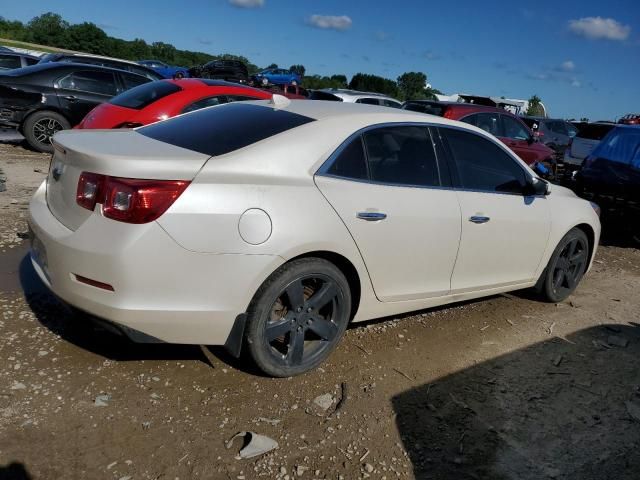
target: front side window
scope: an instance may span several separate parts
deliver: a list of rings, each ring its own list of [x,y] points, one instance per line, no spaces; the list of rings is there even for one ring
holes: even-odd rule
[[[127,73],[124,72],[120,74],[123,81],[125,91],[126,90],[130,89],[149,82],[150,80],[147,78],[139,75]]]
[[[522,194],[527,184],[527,175],[524,169],[509,155],[495,143],[476,134],[455,129],[447,128],[441,128],[441,135],[448,147],[454,160],[459,179],[459,186],[464,189],[498,193],[509,193]]]
[[[79,71],[70,74],[62,78],[58,83],[60,88],[88,92],[97,94],[113,96],[117,93],[115,78],[113,73],[109,72],[83,71]]]
[[[381,99],[380,101],[383,106],[394,108],[401,108],[401,104],[398,103],[390,100],[385,99]]]
[[[502,136],[513,139],[522,140],[528,140],[530,137],[530,133],[528,129],[521,123],[515,119],[509,116],[503,115],[503,126],[504,132]]]

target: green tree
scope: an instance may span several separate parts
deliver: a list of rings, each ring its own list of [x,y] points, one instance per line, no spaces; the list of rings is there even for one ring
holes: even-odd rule
[[[108,37],[104,31],[92,23],[84,22],[86,23],[72,25],[67,28],[66,33],[66,48],[79,51],[102,55],[107,55],[111,53],[111,46]]]
[[[398,88],[396,83],[392,80],[370,74],[358,73],[353,76],[349,84],[350,89],[362,91],[380,93],[394,97],[398,95]]]
[[[398,89],[400,94],[400,99],[407,100],[422,99],[427,98],[425,94],[427,78],[426,74],[419,72],[405,72],[397,78]]]
[[[40,44],[58,47],[65,47],[67,38],[66,35],[69,25],[59,14],[49,12],[33,18],[27,25],[30,35],[30,40]]]
[[[538,96],[534,94],[528,101],[528,107],[525,115],[532,116],[544,116],[545,112],[541,100]]]
[[[291,65],[289,68],[290,71],[295,73],[299,75],[300,77],[304,77],[306,70],[304,66],[300,64],[295,64],[297,65]]]
[[[279,68],[277,64],[276,63],[272,63],[265,68],[268,69]]]
[[[330,77],[331,81],[336,83],[338,86],[335,88],[346,88],[348,85],[347,77],[345,75],[341,74],[335,74]]]

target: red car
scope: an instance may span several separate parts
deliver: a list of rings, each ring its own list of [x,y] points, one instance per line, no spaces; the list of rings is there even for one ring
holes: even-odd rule
[[[441,116],[450,119],[457,120],[474,125],[490,133],[498,138],[519,156],[528,165],[539,162],[551,165],[555,164],[553,150],[541,143],[537,142],[528,126],[517,116],[503,109],[466,103],[428,101],[408,101],[403,105],[403,109]]]
[[[89,112],[81,122],[74,128],[85,129],[134,128],[202,108],[240,100],[270,99],[273,94],[261,90],[223,81],[203,79],[176,79],[174,80],[162,80],[143,84],[126,91],[99,105]]]

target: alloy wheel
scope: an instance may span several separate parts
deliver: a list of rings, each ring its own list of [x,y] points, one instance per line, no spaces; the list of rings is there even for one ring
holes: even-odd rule
[[[582,238],[572,238],[562,250],[556,261],[553,271],[552,283],[552,287],[555,293],[562,295],[567,294],[573,291],[580,280],[584,272],[588,258],[588,249],[587,245]]]
[[[315,274],[295,279],[282,291],[271,307],[269,319],[265,326],[264,337],[269,346],[270,352],[276,361],[284,366],[293,367],[312,362],[326,350],[332,348],[335,341],[341,332],[336,320],[344,317],[345,303],[339,287],[335,281],[326,275]]]
[[[33,133],[35,140],[39,143],[43,145],[49,145],[51,141],[52,136],[57,132],[64,129],[64,127],[60,122],[53,118],[46,117],[36,121],[33,125]]]

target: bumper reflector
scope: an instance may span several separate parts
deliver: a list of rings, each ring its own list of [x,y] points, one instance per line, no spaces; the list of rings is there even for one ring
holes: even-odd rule
[[[112,285],[95,280],[75,274],[73,274],[76,280],[81,283],[109,291],[115,291]]]

